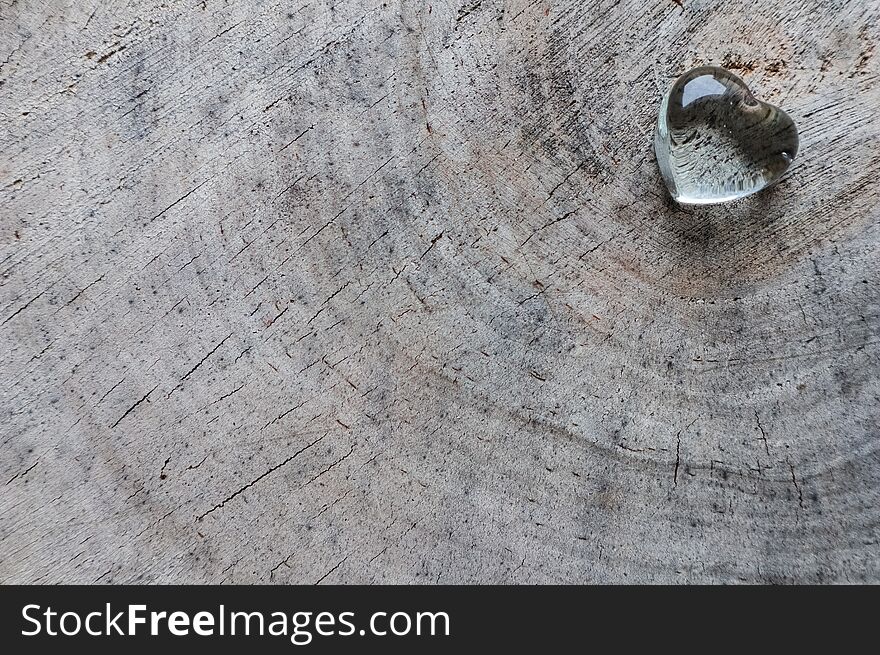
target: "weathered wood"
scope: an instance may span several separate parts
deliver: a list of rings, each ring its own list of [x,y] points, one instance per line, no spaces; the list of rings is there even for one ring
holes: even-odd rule
[[[0,336],[3,346],[0,579],[5,582],[294,582],[879,581],[880,421],[880,316],[880,141],[877,1],[801,2],[630,0],[607,2],[279,2],[4,2],[0,11],[0,185]],[[773,190],[732,205],[698,209],[677,208],[667,198],[653,160],[651,135],[661,94],[681,71],[702,63],[724,64],[799,123],[802,151],[790,175]]]

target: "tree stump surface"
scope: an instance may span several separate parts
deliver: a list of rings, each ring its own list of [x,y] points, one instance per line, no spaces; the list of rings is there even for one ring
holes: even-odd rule
[[[665,0],[377,2],[373,0],[50,2],[4,0],[0,6],[0,342],[4,351],[0,467],[0,578],[3,582],[464,583],[880,581],[880,84],[878,3]],[[711,62],[738,73],[758,97],[783,107],[798,123],[802,149],[789,175],[775,188],[734,204],[683,208],[669,201],[653,159],[652,133],[661,96],[682,71]]]

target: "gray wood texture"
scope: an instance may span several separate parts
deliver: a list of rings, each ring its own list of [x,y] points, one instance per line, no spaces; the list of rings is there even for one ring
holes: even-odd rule
[[[651,0],[498,2],[476,0],[407,2],[293,0],[124,2],[1,1],[0,18],[0,342],[3,350],[0,461],[0,579],[4,582],[511,582],[880,582],[880,220],[880,68],[876,51],[880,2]],[[695,210],[669,202],[654,162],[651,137],[661,94],[688,67],[720,63],[740,75],[758,97],[783,107],[799,124],[802,152],[788,177],[774,189],[738,203]]]

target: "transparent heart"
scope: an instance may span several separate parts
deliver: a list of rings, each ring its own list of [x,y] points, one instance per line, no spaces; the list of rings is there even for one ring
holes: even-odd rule
[[[793,162],[798,150],[798,133],[793,120],[781,109],[755,99],[743,81],[731,72],[717,66],[705,66],[690,70],[677,80],[662,101],[655,134],[655,153],[661,173],[673,199],[682,204],[713,204],[741,198],[761,190],[779,180]]]

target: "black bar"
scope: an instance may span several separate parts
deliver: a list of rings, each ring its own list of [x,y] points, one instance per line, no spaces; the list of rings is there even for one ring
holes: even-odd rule
[[[15,645],[11,653],[40,647],[52,652],[80,645],[95,653],[114,652],[130,646],[160,648],[165,652],[192,652],[193,647],[229,644],[255,648],[260,652],[341,652],[379,649],[383,652],[449,652],[454,648],[475,648],[482,645],[519,652],[577,645],[587,650],[605,650],[610,642],[617,648],[713,648],[718,645],[752,647],[774,636],[788,649],[799,643],[816,647],[825,640],[836,649],[873,625],[877,605],[873,589],[747,588],[423,587],[133,587],[3,587],[0,591],[1,643]],[[255,615],[248,619],[251,635],[243,635],[245,618],[238,616],[236,634],[229,634],[231,612],[263,613],[263,636],[257,636],[260,620]],[[212,614],[214,636],[196,635],[191,621],[199,611]],[[186,636],[172,636],[165,618],[173,612],[186,612],[188,623],[176,622],[176,630],[189,629]],[[135,625],[135,636],[119,636],[118,631],[128,632],[129,605],[144,605],[134,613],[146,622]],[[62,613],[76,612],[65,619],[65,630],[72,633],[79,619],[81,626],[77,636],[47,636],[46,629],[59,632]],[[89,626],[95,632],[110,630],[110,636],[87,636],[83,620],[94,611]],[[151,612],[166,612],[156,621],[157,635],[150,635]],[[268,635],[271,622],[281,632],[281,616],[283,612],[286,635]],[[218,635],[221,605],[224,618],[224,636]],[[434,635],[430,634],[429,614],[435,614]],[[36,630],[38,621],[41,633],[31,637],[21,633]],[[422,624],[418,635],[414,625],[421,612]],[[209,629],[204,615],[199,626],[203,632]],[[403,633],[409,621],[409,634],[397,636],[391,630]],[[56,613],[46,620],[45,609]],[[25,606],[32,620],[24,619]],[[388,635],[372,634],[373,628]],[[296,645],[290,642],[296,631]]]

